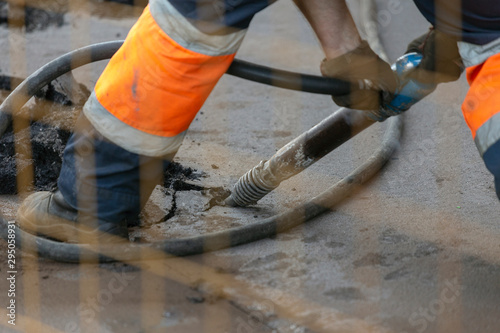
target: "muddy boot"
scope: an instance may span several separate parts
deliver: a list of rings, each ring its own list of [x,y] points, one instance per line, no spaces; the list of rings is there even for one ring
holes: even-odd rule
[[[170,160],[140,155],[129,151],[113,143],[100,134],[82,113],[76,123],[74,131],[70,137],[63,153],[61,170],[58,180],[58,189],[55,193],[43,192],[33,194],[24,201],[18,212],[19,222],[22,228],[34,234],[39,233],[61,241],[80,243],[103,243],[128,240],[128,227],[140,225],[140,214],[155,186],[163,183],[163,176]]]
[[[90,216],[84,216],[67,204],[60,191],[54,192],[38,192],[31,195],[24,200],[18,211],[18,220],[20,228],[33,234],[41,234],[59,241],[74,243],[112,243],[128,241],[128,231],[126,222],[119,223],[115,222],[100,221]]]

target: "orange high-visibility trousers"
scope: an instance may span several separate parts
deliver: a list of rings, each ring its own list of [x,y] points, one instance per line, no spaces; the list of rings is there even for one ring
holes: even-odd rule
[[[462,106],[463,113],[466,121],[472,133],[473,138],[476,138],[478,130],[496,114],[500,111],[500,53],[487,59],[484,63],[471,67],[467,68],[467,79],[470,85],[469,91]]]
[[[172,137],[186,130],[221,76],[225,73],[234,58],[234,54],[214,56],[198,53],[180,45],[167,35],[158,25],[152,16],[148,6],[138,21],[131,30],[124,44],[113,57],[99,79],[95,87],[96,98],[103,107],[121,121],[141,131],[154,135]]]
[[[500,54],[496,54],[488,58],[484,63],[467,68],[467,77],[470,87],[462,106],[463,115],[472,133],[474,140],[487,168],[495,177],[495,182],[497,193],[500,199]]]

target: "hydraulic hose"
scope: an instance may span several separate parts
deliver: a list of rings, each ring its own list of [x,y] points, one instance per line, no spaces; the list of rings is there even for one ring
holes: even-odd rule
[[[269,237],[299,225],[328,210],[343,199],[357,187],[375,175],[387,161],[399,144],[399,139],[402,129],[402,120],[398,117],[392,117],[388,122],[389,124],[380,147],[366,162],[340,181],[319,195],[299,206],[274,216],[248,225],[203,235],[148,243],[101,244],[97,245],[64,243],[37,236],[24,231],[16,226],[16,245],[25,251],[37,253],[43,257],[65,262],[94,262],[97,254],[102,261],[137,261],[143,259],[146,253],[148,259],[163,258],[170,256],[186,256],[236,246]],[[8,114],[15,115],[24,104],[41,88],[52,80],[69,71],[85,64],[110,58],[121,45],[121,41],[92,45],[69,53],[49,63],[31,75],[13,91],[0,107],[0,136],[4,135],[7,126]],[[281,87],[325,94],[348,92],[349,85],[341,81],[282,71],[236,60],[228,73],[263,83],[277,85]],[[362,2],[363,12],[367,17],[363,21],[373,28],[372,14],[375,6],[370,2]],[[8,221],[0,214],[0,234],[4,239],[8,239]]]
[[[351,83],[333,78],[327,78],[313,75],[303,74],[281,70],[251,63],[246,61],[235,59],[226,73],[248,80],[287,89],[312,93],[332,95],[345,95],[349,93]],[[361,81],[357,84],[362,87],[365,84]]]

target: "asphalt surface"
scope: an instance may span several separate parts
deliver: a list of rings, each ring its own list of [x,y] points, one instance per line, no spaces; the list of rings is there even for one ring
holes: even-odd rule
[[[405,126],[399,149],[377,176],[330,212],[288,232],[255,243],[197,256],[122,264],[61,264],[17,251],[16,297],[16,327],[8,324],[6,305],[10,302],[6,242],[0,241],[2,263],[0,269],[1,332],[12,332],[376,332],[497,332],[500,324],[500,254],[499,204],[494,191],[492,178],[482,163],[460,111],[460,106],[468,88],[463,76],[459,81],[442,86],[404,115]],[[191,126],[176,161],[199,172],[202,176],[192,182],[203,187],[228,187],[250,168],[268,158],[282,146],[337,109],[329,97],[288,91],[224,76]],[[322,192],[366,160],[380,143],[386,123],[373,126],[282,186],[255,207],[237,210],[223,207],[202,211],[209,198],[196,191],[155,192],[145,219],[154,221],[163,216],[175,195],[177,210],[173,219],[133,231],[133,235],[152,240],[190,235],[251,223],[298,204]],[[123,38],[141,9],[101,3],[83,3],[71,1],[65,24],[27,33],[0,28],[1,72],[18,77],[24,77],[58,55],[88,43]],[[282,0],[256,16],[238,54],[239,58],[279,68],[317,74],[322,55],[314,35],[291,2]],[[392,61],[398,57],[411,39],[425,32],[428,25],[410,1],[379,2],[378,17],[382,41]],[[91,87],[103,65],[97,64],[75,72],[76,79]],[[2,195],[1,211],[12,221],[20,198]]]

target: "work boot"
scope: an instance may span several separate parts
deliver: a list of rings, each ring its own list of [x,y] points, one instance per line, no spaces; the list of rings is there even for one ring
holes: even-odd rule
[[[59,191],[54,192],[39,192],[32,194],[24,200],[18,211],[18,221],[21,228],[33,234],[39,233],[63,242],[76,243],[96,243],[123,242],[128,240],[128,232],[126,220],[121,223],[101,221],[89,216],[82,216],[75,209],[68,205]]]

